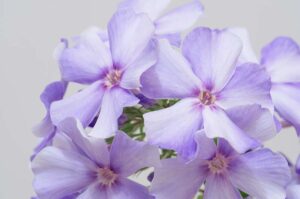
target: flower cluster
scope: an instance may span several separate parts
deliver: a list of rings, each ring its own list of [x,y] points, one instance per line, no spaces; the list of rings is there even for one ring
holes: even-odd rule
[[[247,31],[241,28],[212,29],[204,27],[196,27],[182,40],[182,32],[192,27],[203,13],[203,5],[197,0],[193,1],[168,12],[163,13],[171,0],[123,0],[109,22],[106,29],[90,28],[70,41],[62,39],[55,52],[61,73],[61,80],[52,83],[46,87],[40,98],[47,111],[45,118],[34,129],[34,134],[42,139],[31,158],[31,166],[35,177],[33,185],[39,199],[173,199],[191,199],[195,197],[206,199],[237,199],[246,198],[269,199],[300,199],[300,159],[296,166],[292,166],[285,157],[264,147],[264,142],[276,136],[283,128],[293,126],[300,136],[300,48],[291,38],[279,37],[263,48],[260,61],[252,50]],[[142,172],[148,173],[149,186],[141,185],[130,177]],[[74,83],[82,85],[82,90],[65,97],[66,90]]]

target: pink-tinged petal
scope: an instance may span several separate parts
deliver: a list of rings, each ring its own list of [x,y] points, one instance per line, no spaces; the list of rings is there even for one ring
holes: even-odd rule
[[[287,193],[287,199],[299,199],[300,197],[300,185],[292,185],[288,186],[286,191]]]
[[[195,154],[196,159],[197,158],[200,158],[206,160],[204,159],[209,159],[216,153],[217,149],[217,147],[213,139],[209,139],[206,135],[204,131],[205,130],[200,130],[195,134],[195,138],[194,138],[197,144],[197,150]]]
[[[171,1],[172,0],[153,0],[149,1],[141,0],[124,0],[120,3],[119,8],[122,9],[132,9],[137,13],[143,13],[147,14],[150,18],[150,19],[154,21],[155,20],[160,16],[163,11],[168,5]]]
[[[76,45],[71,48],[66,47],[61,53],[59,58],[61,74],[63,79],[67,81],[71,81],[81,83],[91,83],[100,79],[107,67],[112,67],[112,60],[111,55],[108,48],[102,40],[100,36],[100,30],[94,27],[89,29],[76,39]]]
[[[48,136],[54,132],[55,131],[55,127],[52,122],[51,120],[49,111],[51,103],[60,100],[64,97],[67,87],[67,83],[63,81],[57,81],[47,85],[40,97],[40,98],[44,105],[46,109],[46,115],[42,121],[37,125],[33,128],[33,132],[36,136],[41,137]]]
[[[96,174],[94,172],[97,166],[92,162],[86,158],[74,152],[61,150],[53,147],[47,147],[40,153],[36,157],[32,163],[32,169],[35,176],[33,185],[36,192],[40,198],[47,199],[53,199],[62,198],[71,194],[82,190],[83,189],[95,180]]]
[[[115,68],[126,68],[140,56],[143,51],[147,46],[154,32],[154,26],[148,17],[144,14],[135,14],[132,10],[129,9],[119,10],[112,18],[109,23],[108,28],[109,38],[111,51]]]
[[[249,63],[244,65],[237,68],[235,73],[226,86],[218,95],[217,104],[223,108],[226,109],[238,106],[244,105],[259,104],[266,108],[267,108],[273,111],[273,105],[270,94],[271,87],[271,83],[270,79],[268,75],[262,67],[258,65]]]
[[[287,162],[283,156],[276,154],[271,151],[267,149],[262,149],[256,151],[250,152],[243,155],[239,158],[231,162],[229,173],[232,182],[236,187],[254,197],[266,199],[281,199],[285,198],[285,187],[289,181],[291,176],[289,168]]]
[[[106,90],[106,91],[103,97],[100,113],[97,121],[90,135],[96,137],[103,138],[107,138],[112,136],[117,132],[118,128],[118,119],[121,115],[124,107],[129,107],[138,104],[139,100],[138,98],[128,91],[123,89],[119,87],[113,87],[113,88]]]
[[[249,105],[245,106],[241,106],[233,108],[226,110],[226,112],[229,118],[244,132],[249,136],[262,143],[270,139],[276,135],[277,133],[277,129],[276,124],[275,124],[273,115],[271,114],[269,110],[262,108],[258,105]]]
[[[231,33],[227,31],[217,30],[212,30],[208,28],[195,28],[192,32],[188,34],[183,43],[183,54],[189,61],[192,65],[194,71],[197,75],[206,85],[207,89],[215,91],[219,91],[223,88],[233,75],[236,68],[236,63],[242,49],[242,43],[238,37]]]
[[[61,131],[66,134],[71,138],[73,142],[79,149],[79,151],[81,151],[92,160],[98,164],[98,165],[105,166],[109,165],[109,153],[107,144],[106,144],[105,140],[97,138],[89,137],[84,130],[82,124],[77,120],[73,118],[69,118],[59,123],[58,128]]]
[[[199,0],[193,0],[192,2],[177,8],[166,14],[155,21],[156,28],[155,33],[158,35],[170,34],[179,33],[189,28],[195,24],[199,18],[203,13],[204,9],[202,5]]]
[[[112,144],[110,152],[111,166],[117,173],[125,177],[129,176],[133,174],[140,169],[147,167],[155,166],[155,165],[159,164],[160,156],[158,148],[150,145],[144,142],[137,141],[133,140],[124,133],[119,131],[116,135]]]
[[[158,99],[167,98],[182,98],[191,97],[197,95],[197,90],[198,91],[201,84],[200,80],[194,75],[186,59],[178,52],[165,40],[161,40],[159,43],[158,62],[152,67],[145,72],[142,76],[141,80],[142,86],[141,90],[143,94],[150,98]]]
[[[145,187],[137,183],[127,179],[122,178],[118,180],[118,184],[115,185],[108,189],[107,190],[107,195],[108,199],[154,199],[153,196],[150,195],[148,189]]]
[[[124,72],[121,79],[120,86],[127,89],[137,89],[142,86],[141,85],[140,80],[142,74],[148,69],[156,63],[157,59],[157,52],[156,45],[154,41],[150,41],[148,45],[136,60],[128,66]]]
[[[290,38],[284,37],[279,37],[266,46],[262,51],[262,57],[261,62],[266,68],[272,79],[272,82],[300,82],[300,49],[298,44]]]
[[[75,198],[78,199],[98,199],[96,198],[103,199],[111,199],[109,198],[108,198],[106,188],[102,186],[98,183],[94,183],[94,184],[89,186],[85,191]]]
[[[60,122],[69,117],[73,117],[79,119],[82,123],[84,127],[88,126],[94,118],[99,111],[101,103],[105,88],[103,87],[102,82],[98,81],[91,85],[75,94],[69,97],[59,101],[54,102],[51,106],[50,111],[51,118],[54,124],[56,125]]]
[[[241,54],[238,61],[238,65],[242,65],[242,64],[250,62],[253,63],[259,63],[258,59],[252,47],[250,37],[247,29],[238,27],[234,27],[236,28],[229,28],[225,30],[228,31],[233,34],[239,37],[243,43],[243,46]]]
[[[238,190],[234,187],[230,181],[227,176],[219,175],[211,175],[206,179],[204,195],[204,199],[242,199],[242,198]]]
[[[151,144],[157,145],[163,148],[176,150],[180,154],[184,156],[189,156],[193,154],[196,150],[196,144],[194,140],[194,135],[198,130],[202,128],[202,113],[201,109],[198,104],[198,100],[195,98],[189,98],[182,100],[171,107],[157,111],[151,112],[144,115],[145,127],[145,131],[148,139]]]
[[[150,191],[157,199],[166,199],[170,198],[183,199],[192,199],[196,194],[199,189],[207,176],[205,166],[200,164],[197,162],[191,162],[187,163],[177,158],[175,159],[166,159],[161,161],[161,166],[155,168],[154,174],[155,173],[154,177]]]
[[[300,115],[300,96],[299,92],[300,84],[296,83],[297,84],[273,84],[271,91],[271,95],[275,106],[275,108],[280,115],[282,117],[293,125],[296,129],[298,133],[299,136],[300,134],[300,119],[299,121]]]
[[[233,147],[237,151],[241,153],[253,148],[260,146],[260,144],[255,140],[249,136],[233,122],[223,110],[219,108],[215,107],[205,107],[203,111],[203,118],[204,128],[206,135],[210,138],[215,138],[217,137],[226,139]]]

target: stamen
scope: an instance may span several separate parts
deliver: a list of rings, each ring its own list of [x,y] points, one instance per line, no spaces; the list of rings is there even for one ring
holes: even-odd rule
[[[201,103],[205,105],[209,105],[214,104],[215,100],[216,102],[216,97],[214,95],[207,91],[201,91],[198,98],[200,99]]]
[[[118,176],[115,172],[110,169],[110,168],[105,167],[103,168],[99,168],[98,173],[98,177],[100,184],[104,185],[105,186],[110,186],[115,183],[116,179],[117,181]]]
[[[224,155],[217,153],[213,159],[208,161],[208,167],[210,171],[214,174],[219,174],[225,172],[228,167],[228,160]]]
[[[106,75],[104,84],[108,87],[112,87],[119,84],[121,79],[122,74],[121,71],[117,70],[112,70],[114,71],[111,71]]]

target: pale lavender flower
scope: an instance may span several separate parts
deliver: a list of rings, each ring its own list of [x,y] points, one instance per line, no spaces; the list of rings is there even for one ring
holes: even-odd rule
[[[124,0],[119,4],[119,9],[132,9],[138,13],[146,13],[149,17],[155,24],[155,36],[158,38],[165,38],[169,40],[173,45],[179,46],[181,42],[180,34],[185,30],[186,30],[194,25],[202,14],[204,9],[202,5],[199,0],[194,0],[189,3],[174,9],[164,15],[163,12],[170,3],[172,1],[170,0]]]
[[[249,63],[236,68],[236,62],[240,54],[242,46],[240,40],[235,36],[227,31],[213,30],[206,28],[197,28],[188,35],[183,44],[183,56],[177,52],[165,41],[161,41],[159,45],[159,58],[157,63],[142,75],[142,93],[147,97],[156,99],[167,98],[177,98],[182,99],[172,107],[165,109],[148,113],[144,115],[145,123],[145,131],[150,142],[165,148],[173,149],[184,155],[188,155],[195,151],[195,144],[193,138],[196,131],[204,128],[208,137],[212,138],[217,137],[225,138],[238,152],[244,152],[251,148],[259,146],[261,142],[273,136],[276,131],[272,114],[266,109],[262,109],[259,105],[272,111],[273,107],[270,96],[270,89],[271,85],[269,77],[266,73],[263,68],[258,65]],[[252,118],[248,122],[247,118]]]
[[[261,58],[261,64],[265,67],[267,72],[270,74],[272,83],[271,95],[275,108],[281,117],[293,125],[297,131],[299,137],[300,135],[300,111],[300,68],[300,50],[299,46],[296,42],[289,38],[283,37],[279,37],[263,48]]]
[[[103,42],[101,31],[96,28],[89,29],[76,39],[76,45],[71,48],[65,48],[61,53],[59,58],[61,67],[62,78],[67,81],[88,84],[88,87],[70,97],[54,103],[51,107],[51,117],[54,123],[56,124],[68,117],[73,117],[77,118],[82,122],[84,127],[88,126],[99,113],[99,116],[91,135],[105,138],[114,135],[118,128],[118,119],[122,112],[124,107],[136,105],[139,99],[132,94],[131,89],[137,89],[140,85],[139,81],[141,74],[156,62],[156,51],[153,43],[149,42],[153,36],[154,30],[153,24],[145,14],[136,14],[132,11],[128,10],[117,11],[110,21],[108,27],[109,45]]]
[[[41,100],[44,105],[46,110],[46,114],[43,120],[37,125],[33,128],[33,132],[37,137],[41,137],[43,139],[42,140],[38,146],[34,149],[34,153],[31,157],[32,160],[38,152],[48,145],[51,144],[52,139],[54,136],[56,132],[56,127],[52,122],[51,118],[50,117],[50,105],[54,102],[60,100],[64,97],[66,91],[67,85],[67,83],[63,81],[58,81],[50,84],[46,87],[40,97]]]
[[[239,190],[244,191],[255,198],[264,199],[285,199],[285,186],[289,181],[291,176],[287,162],[283,156],[274,153],[268,149],[260,149],[241,154],[237,153],[225,140],[219,139],[217,147],[213,140],[207,138],[203,131],[196,134],[195,139],[198,145],[198,149],[195,158],[187,163],[178,158],[162,160],[161,166],[155,168],[155,174],[152,182],[151,193],[158,199],[167,199],[171,198],[182,199],[192,199],[199,189],[201,185],[205,182],[204,199],[242,199]]]
[[[119,132],[116,135],[111,146],[108,146],[103,139],[88,137],[84,131],[82,125],[77,121],[73,119],[65,119],[58,127],[62,133],[56,135],[53,142],[53,146],[49,146],[42,150],[36,157],[32,163],[32,169],[35,175],[34,182],[34,188],[39,198],[44,199],[60,199],[73,194],[79,195],[73,198],[88,199],[98,198],[105,199],[130,199],[153,198],[149,194],[147,188],[128,179],[128,177],[140,169],[159,164],[159,152],[157,148],[148,144],[130,139],[126,134]]]

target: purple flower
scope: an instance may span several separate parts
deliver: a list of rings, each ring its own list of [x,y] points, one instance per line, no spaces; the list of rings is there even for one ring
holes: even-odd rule
[[[300,135],[300,112],[298,111],[300,108],[300,91],[299,93],[300,85],[300,49],[297,43],[292,40],[292,39],[284,37],[279,37],[263,48],[262,52],[261,65],[264,66],[271,77],[272,85],[271,94],[272,98],[275,108],[282,118],[283,118],[295,127],[299,137]]]
[[[65,119],[58,127],[63,133],[57,134],[53,142],[53,146],[47,147],[39,153],[32,163],[32,169],[35,175],[34,186],[36,192],[39,198],[48,199],[58,199],[75,194],[80,195],[76,198],[85,198],[89,199],[96,198],[115,198],[130,199],[153,198],[149,194],[147,188],[128,179],[127,177],[133,174],[140,169],[150,166],[153,166],[159,163],[159,153],[158,149],[145,143],[132,140],[125,134],[121,132],[117,133],[112,144],[109,148],[103,139],[87,137],[80,123],[72,119]]]
[[[169,40],[173,45],[180,46],[181,41],[180,34],[183,31],[189,28],[196,23],[198,19],[203,13],[204,9],[199,0],[194,0],[190,3],[186,4],[171,11],[166,14],[162,15],[162,13],[166,8],[170,4],[171,0],[151,0],[153,1],[145,0],[123,0],[120,5],[118,9],[133,9],[137,13],[146,13],[149,17],[155,24],[155,36],[158,38],[165,38]]]
[[[151,191],[157,199],[166,199],[170,198],[183,199],[192,199],[199,189],[201,185],[205,182],[204,199],[240,199],[242,198],[239,192],[241,190],[256,198],[271,199],[285,199],[285,186],[290,179],[290,172],[287,162],[284,157],[267,149],[260,149],[246,153],[240,154],[233,150],[225,140],[219,139],[217,147],[213,140],[206,138],[203,131],[196,134],[195,139],[198,145],[197,155],[195,159],[186,163],[179,158],[162,160],[161,167],[156,167]]]
[[[46,87],[40,97],[46,109],[46,115],[42,121],[37,125],[33,128],[33,132],[37,137],[41,137],[42,139],[41,143],[34,149],[34,153],[31,157],[32,160],[36,155],[39,152],[45,147],[51,143],[52,139],[56,132],[56,128],[52,121],[50,117],[50,111],[49,113],[50,105],[54,102],[60,100],[63,98],[66,91],[67,85],[67,83],[63,81],[58,81],[50,84]]]
[[[269,77],[265,72],[263,68],[258,65],[249,63],[236,68],[236,63],[241,51],[241,41],[235,36],[227,31],[211,30],[207,28],[197,28],[188,35],[183,44],[183,56],[177,52],[165,41],[161,41],[159,45],[159,61],[142,75],[142,91],[145,96],[156,99],[169,98],[177,98],[182,99],[178,103],[169,108],[144,114],[145,124],[145,131],[150,142],[165,148],[173,149],[184,155],[189,155],[194,152],[196,148],[193,137],[196,131],[204,128],[206,133],[209,138],[213,138],[217,137],[224,138],[239,152],[244,152],[251,148],[259,146],[261,142],[273,136],[276,132],[273,117],[269,111],[259,106],[272,110],[273,107],[270,96],[270,89],[271,85]]]
[[[118,125],[118,119],[122,112],[124,107],[136,105],[139,100],[131,93],[130,89],[137,89],[140,85],[139,81],[141,74],[156,62],[156,50],[153,42],[149,42],[154,32],[154,26],[146,14],[135,14],[129,10],[123,10],[117,12],[110,21],[108,27],[109,45],[103,42],[101,31],[95,28],[90,29],[77,38],[75,47],[62,50],[60,57],[61,72],[64,80],[89,85],[80,92],[68,98],[54,103],[51,107],[51,117],[54,123],[57,124],[66,118],[71,117],[77,118],[82,122],[84,127],[88,126],[99,113],[99,116],[91,135],[104,138],[112,136],[117,131]]]

